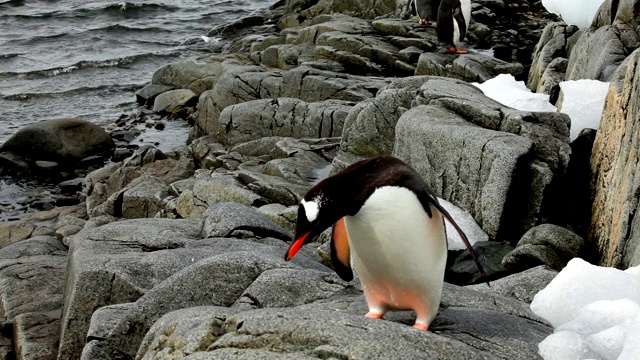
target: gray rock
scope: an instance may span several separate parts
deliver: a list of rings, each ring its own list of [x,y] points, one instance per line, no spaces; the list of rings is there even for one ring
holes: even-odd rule
[[[277,143],[284,138],[279,136],[273,137],[264,137],[235,145],[229,149],[230,152],[237,152],[245,156],[250,156],[254,157],[263,156],[270,156],[271,152],[275,148]]]
[[[318,300],[325,299],[345,289],[348,284],[340,279],[335,273],[330,273],[313,269],[286,269],[278,268],[264,272],[246,289],[233,307],[245,307],[250,304],[250,308],[278,308],[291,307],[314,302]]]
[[[177,310],[166,314],[156,321],[146,334],[135,359],[147,360],[156,359],[166,359],[180,357],[186,357],[192,354],[201,353],[219,337],[225,333],[223,328],[226,318],[236,313],[238,310],[216,306],[203,306]]]
[[[567,66],[568,60],[564,58],[554,58],[549,64],[540,78],[536,92],[548,94],[550,95],[549,101],[553,104],[555,104],[560,94],[560,87],[559,85],[564,79]]]
[[[182,249],[188,242],[200,239],[203,225],[202,220],[135,219],[116,222],[97,227],[88,227],[79,233],[71,237],[67,270],[67,279],[61,329],[60,346],[60,358],[79,358],[82,350],[92,314],[95,310],[103,306],[134,301],[151,288],[181,268],[212,254],[204,249]]]
[[[295,230],[297,218],[298,206],[292,206],[286,207],[281,204],[273,203],[275,204],[268,204],[257,209],[258,212],[275,223],[277,224],[285,230],[293,234]]]
[[[60,320],[57,318],[53,318],[43,314],[33,313],[26,313],[17,316],[14,320],[14,333],[16,358],[26,360],[53,360],[57,359],[57,348],[58,338],[60,331]]]
[[[89,156],[102,154],[111,151],[115,146],[108,133],[100,127],[88,121],[75,118],[66,118],[64,119],[48,120],[25,126],[17,132],[0,147],[0,153],[9,152],[28,159],[52,161],[62,164],[75,163]]]
[[[225,73],[218,80],[213,89],[204,93],[200,97],[198,107],[199,111],[196,123],[196,133],[214,135],[222,140],[225,130],[218,120],[223,109],[229,106],[257,99],[271,99],[284,97],[295,98],[308,103],[317,102],[332,99],[353,102],[372,97],[372,89],[380,88],[386,84],[388,80],[348,75],[315,69],[305,66],[300,66],[285,72],[277,70],[265,72],[263,68],[255,66],[243,66],[227,64]]]
[[[194,264],[178,272],[155,287],[140,298],[129,312],[111,331],[106,341],[110,346],[132,357],[136,354],[145,334],[158,319],[167,313],[179,309],[197,306],[230,306],[240,297],[242,293],[258,275],[267,270],[279,267],[292,268],[300,268],[300,261],[304,261],[304,255],[298,260],[285,263],[282,255],[286,248],[255,244],[248,248],[241,240],[230,240],[240,246],[235,246],[223,239],[223,244],[231,245],[229,250],[220,252]],[[314,269],[327,269],[316,263],[307,261]]]
[[[483,82],[503,73],[510,74],[516,77],[523,72],[524,68],[521,64],[515,63],[508,63],[498,59],[480,54],[470,54],[457,56],[435,53],[423,53],[419,58],[415,72],[415,75],[427,75],[449,77],[463,80],[471,82]]]
[[[195,180],[192,190],[187,190],[181,193],[179,197],[176,209],[179,215],[185,218],[203,218],[207,209],[211,206],[218,203],[231,201],[236,203],[254,206],[259,206],[264,205],[267,201],[262,197],[249,190],[240,182],[231,175],[211,174],[211,177],[202,177]]]
[[[307,103],[301,100],[283,97],[276,99],[264,99],[245,102],[227,107],[221,112],[219,122],[225,128],[226,141],[229,145],[233,145],[257,139],[261,137],[278,136],[283,136],[300,138],[309,137],[331,137],[340,135],[345,117],[352,106],[350,102],[330,100],[321,102]]]
[[[197,102],[197,96],[191,89],[177,89],[175,90],[170,90],[158,95],[155,99],[153,107],[153,111],[157,113],[164,113],[162,112],[174,113],[178,112],[181,108],[186,107],[195,106]]]
[[[67,254],[66,248],[56,239],[50,236],[34,236],[34,237],[3,247],[0,251],[0,300],[2,304],[2,311],[5,318],[9,320],[21,314],[35,312],[56,316],[62,306]]]
[[[505,243],[494,241],[478,241],[473,246],[474,252],[477,256],[486,274],[488,279],[492,279],[499,278],[509,273],[502,263],[503,257],[513,250],[513,247]],[[462,250],[456,258],[452,265],[445,273],[445,281],[460,285],[464,285],[485,282],[481,274],[471,256],[466,250]]]
[[[160,94],[170,90],[174,90],[174,87],[165,85],[155,84],[149,84],[144,87],[136,92],[136,102],[141,105],[152,105],[156,97]]]
[[[321,175],[320,170],[325,168],[330,164],[327,160],[311,151],[301,151],[294,154],[290,157],[271,160],[264,166],[264,174],[281,177],[290,182],[306,186],[317,182]]]
[[[93,209],[92,216],[111,215],[116,217],[133,218],[140,218],[153,217],[164,208],[164,199],[169,196],[169,187],[162,181],[154,177],[146,175],[142,175],[131,182],[121,190],[113,194],[101,205]]]
[[[163,66],[154,72],[152,79],[152,84],[163,85],[180,89],[190,89],[197,95],[201,94],[205,91],[211,89],[223,72],[223,64],[224,58],[218,58],[206,59],[206,58],[199,61],[188,61],[180,62]],[[239,60],[230,59],[229,62],[236,62]],[[228,57],[233,58],[233,56]]]
[[[287,206],[296,205],[301,201],[304,195],[309,190],[310,186],[306,185],[293,184],[278,176],[273,176],[244,170],[240,170],[235,173],[238,180],[245,184],[253,191],[257,194],[275,203],[283,204]]]
[[[518,196],[528,197],[528,193],[517,195],[509,191],[521,175],[516,172],[519,159],[524,159],[531,150],[532,141],[512,134],[484,129],[468,123],[453,113],[434,106],[420,106],[407,111],[400,119],[396,127],[396,140],[394,155],[411,164],[422,176],[437,195],[468,211],[491,238],[497,238],[503,233],[524,231],[513,226],[516,218],[521,218],[522,213],[512,220],[506,218],[517,215],[515,209],[504,211],[509,207],[529,202],[523,198],[518,200]]]
[[[548,224],[542,224],[531,229],[525,233],[518,243],[517,247],[503,259],[503,263],[507,268],[524,270],[539,265],[545,265],[554,270],[559,271],[566,265],[569,260],[582,254],[585,244],[584,240],[579,236],[567,229],[556,225]]]
[[[593,201],[589,237],[590,241],[596,244],[600,257],[600,265],[624,268],[640,264],[640,246],[638,234],[640,223],[637,210],[638,204],[636,196],[640,182],[637,178],[637,157],[635,136],[627,136],[637,131],[640,108],[637,99],[640,92],[639,86],[638,67],[640,63],[640,50],[635,50],[613,76],[602,117],[608,120],[602,122],[596,135],[591,158],[591,192]]]
[[[567,46],[567,40],[577,29],[574,27],[569,26],[562,22],[548,23],[544,29],[534,51],[534,55],[527,83],[527,85],[532,91],[548,93],[543,91],[541,82],[544,74],[547,70],[554,59],[568,57]],[[564,80],[564,71],[562,71],[562,80]]]
[[[488,287],[484,284],[470,285],[469,288],[485,293],[497,294],[513,298],[526,303],[530,303],[538,292],[547,286],[558,273],[557,271],[549,269],[548,267],[541,265],[491,282],[491,287]]]
[[[227,202],[214,204],[208,208],[205,214],[203,233],[204,237],[232,237],[236,231],[248,231],[259,237],[272,237],[287,241],[291,240],[292,235],[270,220],[261,215],[250,207],[235,203]]]
[[[582,34],[573,48],[569,57],[569,61],[567,68],[566,80],[593,79],[604,81],[609,81],[614,72],[620,64],[627,56],[627,52],[620,38],[617,34],[619,30],[613,26],[604,26],[596,29],[592,28],[586,29]]]

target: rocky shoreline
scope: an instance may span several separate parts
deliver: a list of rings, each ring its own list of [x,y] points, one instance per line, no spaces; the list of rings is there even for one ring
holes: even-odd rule
[[[163,126],[153,115],[118,119],[103,142],[109,150],[107,165],[84,171],[76,204],[40,211],[0,226],[0,304],[5,319],[0,334],[0,359],[274,359],[337,358],[539,359],[537,344],[554,330],[528,308],[532,299],[570,259],[579,256],[595,262],[622,267],[640,264],[633,235],[636,200],[633,173],[627,156],[635,143],[612,125],[623,116],[631,133],[637,121],[637,53],[629,42],[622,44],[629,57],[589,61],[586,51],[616,19],[632,23],[640,17],[626,2],[606,1],[591,30],[579,31],[540,11],[540,1],[475,0],[469,45],[494,48],[495,58],[479,51],[455,56],[442,53],[433,29],[422,27],[406,11],[406,2],[346,1],[280,1],[262,15],[212,30],[209,36],[222,36],[211,55],[158,68],[149,85],[137,93],[138,101],[152,108],[155,114],[192,122],[189,145],[169,151],[132,144],[134,125]],[[461,251],[451,250],[441,309],[428,333],[412,329],[413,313],[402,311],[387,314],[384,321],[365,318],[366,306],[358,280],[344,283],[329,267],[327,233],[305,247],[291,263],[282,258],[293,233],[299,200],[313,183],[361,158],[390,153],[413,165],[438,195],[473,217],[464,230],[486,239],[474,245],[492,281],[492,288],[476,283],[475,266]],[[469,82],[483,82],[503,72],[527,80],[531,89],[559,95],[559,79],[595,78],[613,82],[599,131],[584,131],[574,143],[569,142],[570,120],[566,114],[518,111],[489,99]],[[59,151],[37,165],[16,146],[1,147],[0,157],[22,169],[45,165],[55,169],[71,159]],[[611,222],[605,230],[589,233],[589,224],[606,222],[613,213],[629,220],[626,224]],[[624,191],[613,194],[601,182],[612,170]],[[573,211],[592,203],[579,189],[594,186],[596,212]],[[624,212],[611,204],[616,196],[632,203]],[[617,168],[601,170],[603,157],[614,158]],[[66,136],[69,127],[48,133],[53,139]],[[606,230],[620,235],[607,243]],[[74,165],[87,156],[74,155]],[[610,155],[611,148],[628,150]]]

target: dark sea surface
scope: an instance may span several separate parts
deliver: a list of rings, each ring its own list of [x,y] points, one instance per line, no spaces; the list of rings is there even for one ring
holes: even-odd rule
[[[153,72],[161,66],[181,60],[204,55],[210,50],[203,38],[212,28],[261,11],[272,4],[275,0],[240,0],[128,1],[30,0],[0,0],[0,145],[24,125],[44,120],[67,117],[77,117],[91,121],[104,127],[122,115],[138,112],[134,92],[150,82]],[[28,183],[18,179],[0,178],[0,209],[18,198],[47,188],[50,184]],[[186,123],[177,121],[167,124],[167,131],[148,134],[167,148],[178,146],[186,140],[188,129]]]

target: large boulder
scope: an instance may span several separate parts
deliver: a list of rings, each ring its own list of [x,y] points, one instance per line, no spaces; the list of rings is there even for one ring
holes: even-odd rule
[[[227,107],[220,113],[219,121],[226,132],[226,141],[230,146],[264,137],[281,136],[300,138],[315,137],[319,138],[341,136],[344,120],[353,103],[339,100],[329,100],[321,102],[307,103],[298,99],[281,97],[277,99],[265,99],[250,101]]]
[[[392,153],[407,161],[421,172],[423,176],[433,180],[432,186],[441,197],[470,212],[492,239],[498,235],[499,224],[508,225],[510,229],[500,236],[514,236],[510,240],[517,239],[527,230],[546,217],[544,201],[553,202],[553,197],[545,196],[553,190],[553,182],[556,176],[565,172],[569,159],[570,149],[568,141],[569,127],[568,116],[558,113],[540,113],[519,111],[503,106],[488,98],[478,89],[459,80],[438,77],[421,76],[405,78],[394,82],[379,91],[376,97],[360,103],[351,110],[345,122],[341,147],[345,154],[367,157]],[[463,159],[470,167],[489,152],[478,151],[483,147],[465,154],[460,153],[463,144],[452,145],[452,137],[472,148],[482,142],[481,137],[475,138],[464,131],[448,133],[431,130],[424,122],[436,120],[441,116],[448,119],[459,119],[469,131],[492,135],[501,140],[488,142],[492,147],[511,142],[506,139],[514,139],[513,144],[520,143],[521,149],[509,161],[510,165],[500,162],[505,171],[487,184],[489,169],[483,166],[484,176],[475,170],[470,170],[477,183],[465,181],[470,176],[456,161]],[[482,196],[491,197],[478,189],[500,189],[501,195],[490,200],[493,209],[478,202]],[[460,159],[443,152],[435,150],[440,146],[460,155]],[[411,124],[399,125],[399,119],[411,116]],[[434,163],[425,159],[436,156],[443,163]],[[507,203],[514,207],[501,217]],[[427,140],[423,131],[430,131],[434,138]],[[442,172],[454,177],[443,180]],[[458,179],[454,173],[458,173],[463,179]],[[513,215],[511,222],[505,220]],[[494,155],[501,157],[499,150]],[[461,191],[466,187],[471,192]],[[488,217],[482,219],[481,213]],[[412,109],[404,113],[407,107]]]
[[[559,58],[568,58],[568,40],[578,29],[574,26],[569,26],[564,23],[559,23],[555,22],[549,24],[545,27],[541,36],[536,46],[532,63],[527,81],[527,85],[531,90],[549,94],[550,92],[546,91],[543,83],[543,75],[550,68],[550,64],[554,61],[559,61]],[[563,81],[566,68],[566,64],[564,69],[561,73]],[[549,84],[545,86],[549,89]]]
[[[112,151],[115,147],[114,143],[108,133],[97,125],[85,120],[74,118],[66,118],[43,121],[28,125],[18,131],[0,147],[0,153],[11,153],[34,162],[40,160],[56,162],[62,165],[74,165],[86,157],[103,154]]]
[[[640,189],[638,149],[640,138],[640,104],[637,100],[640,96],[640,50],[635,50],[618,70],[611,83],[601,121],[594,145],[591,160],[593,204],[589,239],[597,245],[600,256],[600,264],[624,268],[631,266],[640,265],[640,243],[638,235],[640,228],[640,219],[637,215],[639,206],[638,195]]]

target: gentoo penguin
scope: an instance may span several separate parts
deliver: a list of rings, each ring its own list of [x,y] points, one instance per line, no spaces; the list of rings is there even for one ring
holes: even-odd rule
[[[448,45],[448,51],[452,53],[466,54],[468,52],[460,48],[468,30],[471,17],[471,5],[470,0],[442,0],[438,9],[437,22],[438,23],[437,30],[438,39]]]
[[[407,4],[407,9],[413,5],[413,9],[419,18],[418,23],[422,25],[428,25],[429,21],[435,23],[437,17],[437,13],[439,6],[441,0],[410,0]]]
[[[388,309],[410,309],[415,311],[417,316],[414,327],[426,330],[438,311],[441,298],[447,254],[447,244],[444,222],[445,218],[457,229],[485,279],[485,274],[464,233],[440,204],[417,172],[403,161],[391,156],[382,156],[356,162],[337,174],[325,179],[310,189],[299,205],[295,239],[285,254],[285,260],[290,261],[303,245],[332,225],[331,260],[335,271],[343,280],[353,280],[352,263],[360,278],[369,310],[366,317],[381,318]]]

